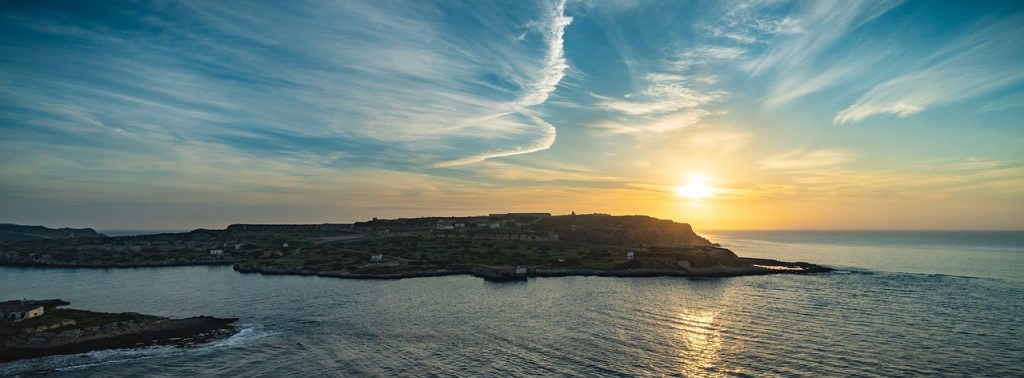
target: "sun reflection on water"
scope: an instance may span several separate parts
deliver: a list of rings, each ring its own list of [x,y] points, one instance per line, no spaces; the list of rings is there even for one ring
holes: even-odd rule
[[[716,312],[684,312],[678,314],[677,318],[673,325],[676,330],[676,339],[681,342],[676,344],[681,370],[683,376],[704,376],[713,371],[719,360],[719,356],[722,343],[721,328],[715,324]]]

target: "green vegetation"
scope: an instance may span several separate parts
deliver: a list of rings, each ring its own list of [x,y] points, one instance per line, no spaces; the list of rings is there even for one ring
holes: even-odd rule
[[[80,238],[59,240],[35,240],[0,244],[0,264],[115,267],[208,264],[234,264],[238,270],[285,273],[326,273],[368,275],[470,270],[482,266],[502,266],[523,265],[536,268],[598,270],[650,269],[669,270],[744,265],[735,255],[710,243],[694,233],[688,224],[642,216],[576,215],[565,216],[490,216],[453,218],[435,217],[370,221],[346,225],[297,225],[236,225],[223,230],[196,230],[188,233],[148,235],[131,237]],[[628,251],[636,251],[636,260],[627,260]]]
[[[157,319],[157,317],[132,313],[105,313],[71,309],[47,308],[42,316],[15,322],[0,322],[0,337],[19,334],[38,329],[54,330],[64,328],[83,328],[118,322],[148,319]]]
[[[284,269],[298,268],[321,271],[343,271],[361,274],[393,273],[437,269],[466,269],[478,265],[489,265],[568,266],[595,269],[611,269],[625,260],[626,249],[572,242],[558,241],[529,242],[525,241],[465,239],[436,239],[417,237],[370,237],[361,239],[309,247],[287,255],[247,260],[238,264],[245,269],[258,267]],[[371,255],[381,254],[385,257],[381,263],[371,263]]]

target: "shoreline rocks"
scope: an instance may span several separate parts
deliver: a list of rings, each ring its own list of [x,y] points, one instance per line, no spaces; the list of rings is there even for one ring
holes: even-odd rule
[[[47,329],[41,332],[29,330],[21,333],[0,335],[0,363],[23,359],[43,357],[51,355],[83,353],[98,350],[137,347],[153,345],[182,344],[207,341],[228,336],[234,332],[234,324],[239,319],[202,316],[179,319],[173,319],[130,313],[120,314],[86,313],[100,315],[118,315],[122,320],[87,326],[76,326],[73,322],[69,325]]]
[[[710,278],[749,276],[779,274],[815,274],[832,272],[836,269],[803,262],[794,263],[768,259],[746,258],[739,258],[745,266],[736,267],[719,265],[706,268],[652,269],[627,269],[607,270],[580,268],[551,268],[541,267],[531,268],[525,277],[556,277],[579,276],[624,277],[665,277]],[[485,278],[471,269],[443,269],[374,274],[366,274],[296,268],[242,267],[236,264],[233,268],[240,273],[251,274],[311,276],[354,279],[396,279],[464,275],[470,275]],[[767,267],[780,267],[775,269]]]

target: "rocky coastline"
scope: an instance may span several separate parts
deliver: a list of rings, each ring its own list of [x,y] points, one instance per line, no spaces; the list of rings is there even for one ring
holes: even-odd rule
[[[111,314],[69,309],[65,310],[49,308],[45,314],[36,318],[5,324],[4,334],[0,334],[0,363],[59,354],[74,354],[106,349],[128,348],[155,345],[181,345],[205,342],[229,336],[235,332],[234,324],[238,319],[203,316],[175,319],[133,313]]]
[[[610,277],[664,277],[709,278],[749,276],[780,274],[816,274],[832,272],[836,269],[804,262],[785,262],[769,259],[739,258],[744,264],[740,266],[731,266],[717,265],[705,268],[652,269],[648,268],[604,270],[600,269],[580,268],[531,267],[522,278],[541,277],[593,276]],[[304,268],[245,266],[237,264],[232,267],[238,272],[250,274],[310,276],[353,279],[399,279],[462,275],[471,275],[483,278],[488,278],[469,268],[437,269],[374,274],[319,270]]]

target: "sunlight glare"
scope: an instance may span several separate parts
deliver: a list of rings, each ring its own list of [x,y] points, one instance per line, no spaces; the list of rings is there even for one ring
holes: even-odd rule
[[[708,176],[700,174],[693,174],[689,176],[689,181],[686,185],[675,187],[675,196],[694,199],[700,199],[709,197],[714,194],[714,188],[708,184],[709,178]]]

